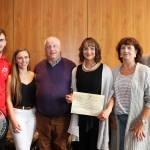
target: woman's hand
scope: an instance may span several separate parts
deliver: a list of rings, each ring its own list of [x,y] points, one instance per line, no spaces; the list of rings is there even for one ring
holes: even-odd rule
[[[133,137],[133,141],[135,139],[137,139],[137,142],[142,141],[143,141],[146,135],[144,131],[144,129],[145,123],[142,123],[140,119],[138,122],[134,127],[130,128],[130,130],[134,131]]]
[[[73,94],[68,94],[70,95],[66,95],[66,99],[67,103],[70,103],[68,104],[72,103],[73,98]]]
[[[102,111],[97,117],[100,121],[104,121],[108,119],[109,116],[111,111],[108,109],[106,109]]]
[[[114,129],[117,130],[117,127],[115,115],[112,113],[111,112],[109,119],[110,126]]]
[[[20,133],[21,129],[22,130],[20,125],[18,121],[17,120],[13,120],[15,121],[12,121],[12,128],[15,133]]]

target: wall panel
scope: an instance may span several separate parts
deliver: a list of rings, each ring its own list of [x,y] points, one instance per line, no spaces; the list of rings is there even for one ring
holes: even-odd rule
[[[39,50],[39,49],[41,50],[42,41],[41,34],[41,0],[36,0],[36,4],[34,0],[24,0],[26,1],[18,0],[14,0],[14,50],[18,49],[19,48],[24,48],[28,49],[31,55],[31,68],[33,69],[35,65],[39,60],[38,56],[37,58],[37,53]]]
[[[88,37],[90,37],[90,36],[96,39],[97,40],[102,41],[103,39],[103,26],[102,28],[103,22],[103,15],[102,10],[103,12],[102,7],[103,9],[102,4],[102,0],[88,0],[88,10],[87,12],[88,16],[88,20],[87,24],[88,28],[87,33],[88,31]]]
[[[111,67],[112,67],[114,63],[113,64],[114,59],[113,58],[115,53],[113,52],[114,32],[114,0],[104,0],[106,1],[100,0],[88,0],[88,34],[89,38],[90,36],[96,39],[99,43],[101,47],[102,51],[102,62],[105,63]]]
[[[149,53],[150,53],[150,18],[149,20],[150,16],[150,1],[149,0],[145,0],[145,6],[146,4],[145,9],[145,13],[144,17],[145,25],[144,23],[145,35],[145,47],[143,47],[144,54]]]
[[[113,64],[112,66],[116,66],[116,65],[120,64],[120,60],[119,62],[118,57],[116,50],[116,47],[118,43],[122,38],[126,37],[130,37],[134,36],[132,34],[132,16],[133,18],[132,13],[132,0],[125,0],[127,1],[121,0],[115,0],[115,5],[113,5],[114,9],[114,18],[113,22],[114,28],[113,27],[114,33],[113,44],[113,48],[112,50],[115,54],[113,58],[114,59]]]
[[[73,7],[73,13],[72,20],[73,24],[72,29],[72,37],[70,42],[72,46],[69,52],[69,56],[66,52],[66,55],[65,56],[69,58],[75,62],[77,65],[79,62],[79,58],[78,56],[79,52],[79,48],[82,42],[87,36],[87,1],[85,0],[79,0],[81,1],[74,0]]]
[[[6,35],[7,45],[4,50],[4,54],[8,55],[7,56],[7,58],[10,62],[11,61],[13,50],[13,0],[9,1],[11,0],[0,0],[0,21],[1,19],[0,24],[0,29],[1,27],[4,31],[5,29]]]
[[[51,36],[55,36],[59,38],[61,42],[62,48],[62,56],[68,58],[72,60],[76,63],[78,63],[78,48],[80,44],[85,37],[87,37],[87,4],[85,0],[75,1],[77,0],[54,0],[56,1],[50,0],[44,0],[43,3],[43,23],[42,21],[43,30],[42,34],[43,42],[47,37]]]
[[[146,15],[147,9],[146,11],[147,3],[149,1],[145,0],[144,1],[142,0],[132,0],[132,31],[133,37],[135,37],[140,43],[144,50],[145,50],[146,46],[146,35],[147,29],[145,27],[147,26],[145,26],[147,23]]]
[[[102,52],[102,62],[107,64],[108,65],[112,68],[114,63],[116,60],[112,58],[115,58],[114,47],[114,40],[113,40],[115,35],[114,34],[114,26],[115,28],[114,21],[114,0],[110,1],[108,0],[104,0],[106,1],[102,1],[102,7],[101,5],[102,13],[102,32],[103,30],[102,35],[103,41],[102,45],[103,43]]]
[[[62,56],[68,58],[72,60],[76,63],[78,63],[78,52],[77,50],[81,42],[87,35],[86,30],[87,32],[87,19],[86,12],[87,6],[85,0],[78,1],[62,0],[37,0],[35,4],[33,0],[28,0],[24,1],[20,0],[15,0],[14,7],[14,49],[21,48],[26,48],[30,51],[31,55],[31,65],[32,71],[36,63],[37,64],[40,61],[45,58],[45,53],[43,44],[45,39],[50,36],[55,36],[59,38],[61,42],[62,48]],[[78,7],[82,5],[84,7]]]
[[[91,36],[99,42],[102,49],[102,62],[105,63],[112,68],[120,63],[117,58],[117,54],[115,50],[117,44],[120,39],[124,37],[131,36],[136,38],[140,43],[144,50],[144,54],[149,53],[150,29],[150,18],[149,20],[150,12],[150,0],[41,0],[0,0],[0,19],[2,20],[0,23],[0,27],[4,29],[7,33],[7,38],[8,44],[5,52],[10,60],[14,50],[18,48],[26,48],[30,51],[31,55],[31,68],[33,69],[36,63],[37,63],[45,57],[44,47],[43,43],[46,38],[50,36],[55,36],[59,38],[61,42],[62,46],[62,56],[68,58],[72,60],[78,65],[78,49],[82,41],[87,37]]]
[[[117,57],[117,54],[115,49],[118,42],[119,42],[121,38],[128,37],[133,37],[137,39],[143,48],[144,50],[144,54],[149,52],[150,30],[150,20],[148,19],[150,15],[150,1],[148,0],[104,0],[88,0],[88,32],[88,36],[91,36],[97,39],[100,44],[102,48],[102,61],[112,68],[120,63]]]

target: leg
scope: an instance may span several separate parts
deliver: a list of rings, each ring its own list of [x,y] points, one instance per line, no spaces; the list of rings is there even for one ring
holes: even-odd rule
[[[38,113],[36,113],[37,124],[37,128],[39,135],[39,142],[40,150],[52,150],[51,139],[51,127],[50,122],[51,124],[51,119],[48,117],[43,116]]]
[[[75,141],[74,140],[71,144],[72,149],[74,150],[78,150],[79,146],[79,142]]]
[[[6,142],[6,137],[7,131],[0,140],[0,150],[5,150]]]
[[[80,121],[79,126],[79,149],[77,150],[97,150],[97,142],[98,136],[99,120],[95,117],[91,117],[87,118],[86,116],[80,116],[84,119],[85,119],[84,123],[82,120],[78,120]],[[87,127],[88,125],[88,129],[87,131]],[[89,127],[90,125],[90,129]]]
[[[118,115],[119,124],[120,128],[120,146],[119,150],[124,150],[124,143],[125,133],[126,125],[128,117],[128,115],[124,115],[126,114],[122,115]]]
[[[8,119],[6,116],[6,122],[7,122],[6,126],[6,130],[4,134],[2,136],[1,134],[0,143],[0,150],[5,150],[6,144],[6,137],[8,129],[9,124]]]
[[[69,138],[69,133],[67,132],[69,127],[70,119],[70,115],[65,116],[56,118],[54,118],[52,119],[51,123],[55,128],[52,133],[53,133],[53,140],[54,146],[54,150],[68,150],[67,146],[68,136]]]
[[[89,144],[88,149],[91,150],[98,150],[97,147],[98,133],[99,125],[99,121],[95,116],[93,123],[94,121],[94,124],[92,128],[87,132],[88,144],[89,142],[88,146]]]
[[[20,133],[14,133],[13,129],[12,128],[12,124],[10,121],[10,131],[11,133],[15,144],[16,150],[30,150],[29,146],[28,148],[27,145],[27,139],[28,137],[27,136],[26,123],[22,121],[19,120],[20,125],[22,130]]]
[[[27,129],[26,127],[27,131],[26,134],[27,132],[27,138],[28,136],[27,141],[27,146],[30,147],[31,147],[32,140],[35,132],[36,130],[36,121],[35,112],[35,108],[34,108],[30,110],[29,113],[29,117],[27,123]]]
[[[80,125],[79,128],[79,143],[78,150],[87,150],[88,146],[87,147],[88,142],[87,141],[86,128],[86,124],[82,124],[84,125]]]
[[[29,146],[28,148],[27,145],[27,137],[28,139],[27,134],[26,124],[27,118],[26,112],[25,110],[15,109],[14,108],[14,112],[16,120],[18,121],[20,125],[22,130],[21,129],[20,133],[15,133],[12,128],[12,124],[10,121],[10,125],[9,128],[10,126],[10,131],[12,135],[15,145],[16,149],[19,150],[30,150]]]

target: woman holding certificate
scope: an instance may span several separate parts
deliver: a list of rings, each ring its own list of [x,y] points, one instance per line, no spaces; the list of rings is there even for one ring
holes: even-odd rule
[[[128,37],[120,40],[118,44],[116,49],[118,54],[118,57],[122,64],[119,66],[114,68],[113,71],[114,82],[113,86],[115,99],[114,112],[116,120],[117,128],[117,135],[112,133],[111,144],[111,150],[148,150],[150,149],[149,145],[150,141],[150,120],[148,119],[150,115],[150,69],[146,66],[139,63],[140,59],[142,56],[142,49],[137,40],[133,38]],[[109,110],[106,110],[106,115]],[[105,111],[102,112],[105,114]],[[109,108],[112,109],[112,107]]]
[[[112,72],[111,71],[107,65],[100,62],[101,60],[101,50],[99,45],[97,41],[94,39],[90,37],[91,38],[86,38],[82,43],[79,49],[79,57],[81,64],[74,68],[72,72],[72,87],[73,91],[102,95],[105,95],[104,102],[104,106],[102,107],[106,108],[108,102],[111,97],[112,97],[113,91],[111,91],[113,82]],[[108,150],[108,143],[109,139],[108,134],[108,121],[102,122],[95,116],[91,116],[78,114],[72,114],[70,125],[68,132],[73,135],[72,136],[72,141],[78,141],[77,147],[75,147],[73,143],[73,149],[76,150],[96,150],[101,149]],[[66,100],[68,103],[72,103],[73,99],[73,95],[71,93],[70,95],[66,95]]]

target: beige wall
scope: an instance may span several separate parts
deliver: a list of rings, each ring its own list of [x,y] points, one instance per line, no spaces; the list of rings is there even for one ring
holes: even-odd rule
[[[68,58],[72,60],[78,64],[78,49],[80,45],[84,38],[88,37],[92,37],[96,39],[101,46],[102,50],[102,61],[112,68],[120,63],[117,58],[117,54],[115,48],[119,40],[124,37],[129,36],[135,37],[140,43],[143,48],[145,54],[149,52],[150,36],[150,1],[148,0],[0,0],[0,28],[2,28],[6,31],[7,35],[7,45],[5,53],[10,61],[14,50],[18,48],[26,48],[30,51],[31,55],[31,69],[33,69],[36,63],[45,58],[45,55],[43,47],[43,43],[46,38],[50,36],[55,36],[59,38],[62,44],[62,56]]]

